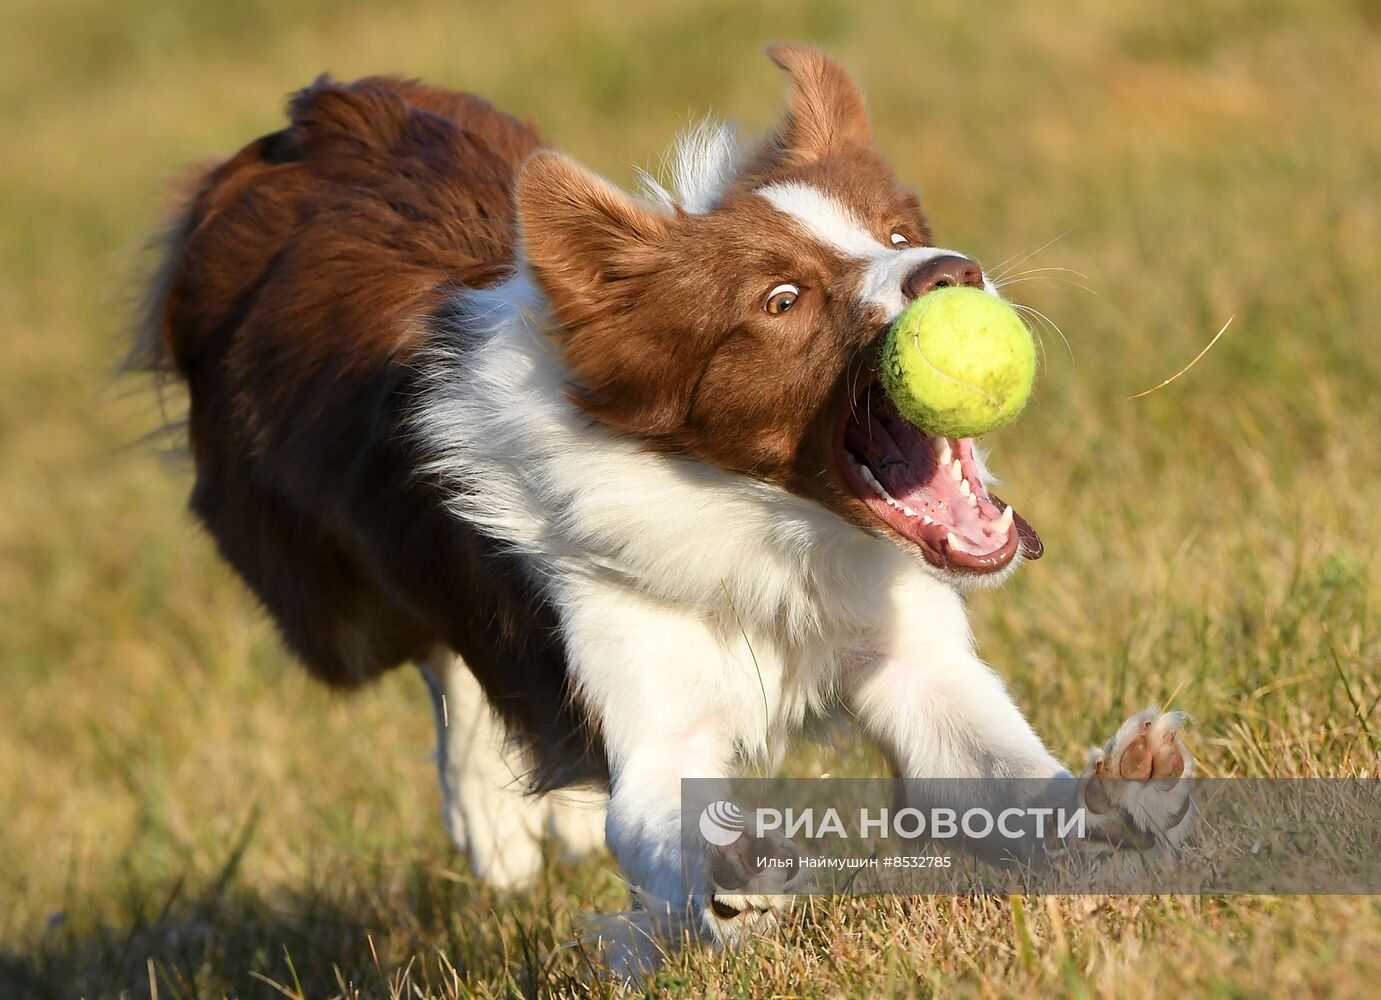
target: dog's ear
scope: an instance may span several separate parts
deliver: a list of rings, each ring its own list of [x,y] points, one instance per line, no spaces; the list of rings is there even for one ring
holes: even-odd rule
[[[566,156],[551,152],[539,152],[529,159],[517,178],[515,197],[520,235],[528,260],[563,322],[577,327],[608,308],[622,282],[656,268],[656,251],[668,232],[670,220],[638,202]]]
[[[684,369],[687,339],[675,337],[656,292],[666,276],[665,242],[676,220],[642,204],[564,156],[545,151],[531,157],[518,177],[515,195],[520,233],[526,257],[559,322],[549,333],[558,344],[573,381],[572,396],[586,412],[610,426],[634,434],[653,436],[672,434],[684,420],[694,380]],[[658,310],[655,322],[649,322],[648,308]]]
[[[791,79],[791,90],[786,117],[776,136],[776,143],[783,152],[807,160],[817,159],[846,145],[872,146],[873,138],[863,95],[847,72],[839,65],[817,50],[792,44],[777,43],[767,47],[767,54],[772,61],[788,73]]]

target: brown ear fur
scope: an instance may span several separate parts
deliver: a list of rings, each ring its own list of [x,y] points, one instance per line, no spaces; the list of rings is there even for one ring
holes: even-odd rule
[[[567,157],[551,152],[539,152],[529,159],[519,177],[515,194],[520,231],[526,256],[560,323],[556,338],[576,382],[574,398],[588,413],[619,429],[651,436],[667,433],[684,419],[688,385],[672,371],[678,344],[670,330],[653,331],[634,307],[648,299],[650,284],[661,279],[664,262],[659,252],[674,220],[644,206]]]
[[[564,320],[566,310],[576,314],[571,319],[583,320],[586,309],[601,309],[612,285],[643,272],[652,265],[652,253],[667,231],[669,220],[637,202],[566,156],[544,150],[529,158],[518,178],[515,195],[520,230],[527,257]]]
[[[817,159],[845,145],[872,146],[873,139],[864,98],[848,73],[839,65],[817,50],[793,44],[776,43],[765,50],[770,59],[789,74],[792,84],[788,112],[776,138],[781,150],[805,160]]]

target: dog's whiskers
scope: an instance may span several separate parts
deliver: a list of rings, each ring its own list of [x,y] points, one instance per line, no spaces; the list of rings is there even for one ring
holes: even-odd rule
[[[1020,311],[1020,307],[1016,307],[1021,321],[1036,342],[1040,349],[1041,357],[1041,368],[1048,368],[1048,358],[1042,330],[1033,317],[1024,314]]]
[[[1088,275],[1082,272],[1072,268],[1061,266],[1041,266],[1043,267],[1028,268],[1014,274],[1009,270],[1003,280],[1007,281],[1015,278],[1042,272],[1060,271],[1076,275],[1081,278],[1088,280]]]
[[[1078,367],[1071,344],[1058,324],[1041,311],[1028,305],[1013,303],[1014,308],[1020,313],[1028,314],[1056,333],[1064,343],[1073,364]]]
[[[1015,284],[1034,281],[1045,281],[1058,282],[1073,286],[1101,298],[1101,294],[1095,289],[1083,283],[1057,276],[1045,275],[1036,275],[1032,276],[1022,276],[1004,279],[993,284],[1000,290]]]
[[[995,282],[1016,267],[1040,253],[1068,235],[1073,230],[1067,230],[1033,250],[1007,258],[988,270],[989,279]]]
[[[994,287],[1000,290],[1014,284],[1033,281],[1048,281],[1065,283],[1089,292],[1097,297],[1101,297],[1099,292],[1087,284],[1088,276],[1082,272],[1072,268],[1060,266],[1045,266],[1043,267],[1027,268],[1013,273],[1009,270],[1002,277],[993,280]],[[1073,275],[1082,280],[1076,281],[1063,275]]]

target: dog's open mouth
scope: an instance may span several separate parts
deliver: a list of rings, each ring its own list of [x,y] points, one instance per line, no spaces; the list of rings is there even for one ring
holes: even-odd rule
[[[887,399],[876,382],[859,394],[841,417],[835,438],[836,458],[848,485],[878,519],[920,548],[926,559],[937,567],[970,574],[996,573],[1010,563],[1019,549],[1029,558],[1038,558],[1043,550],[1037,534],[1013,509],[986,491],[971,439],[933,436],[905,421]]]

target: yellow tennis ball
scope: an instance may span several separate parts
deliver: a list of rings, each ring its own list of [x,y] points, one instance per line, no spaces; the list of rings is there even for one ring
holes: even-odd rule
[[[955,437],[973,437],[1012,422],[1027,404],[1034,382],[1036,359],[1033,338],[1015,311],[999,298],[977,287],[949,287],[935,290],[914,300],[892,326],[883,348],[881,378],[885,393],[904,418],[932,434]]]

